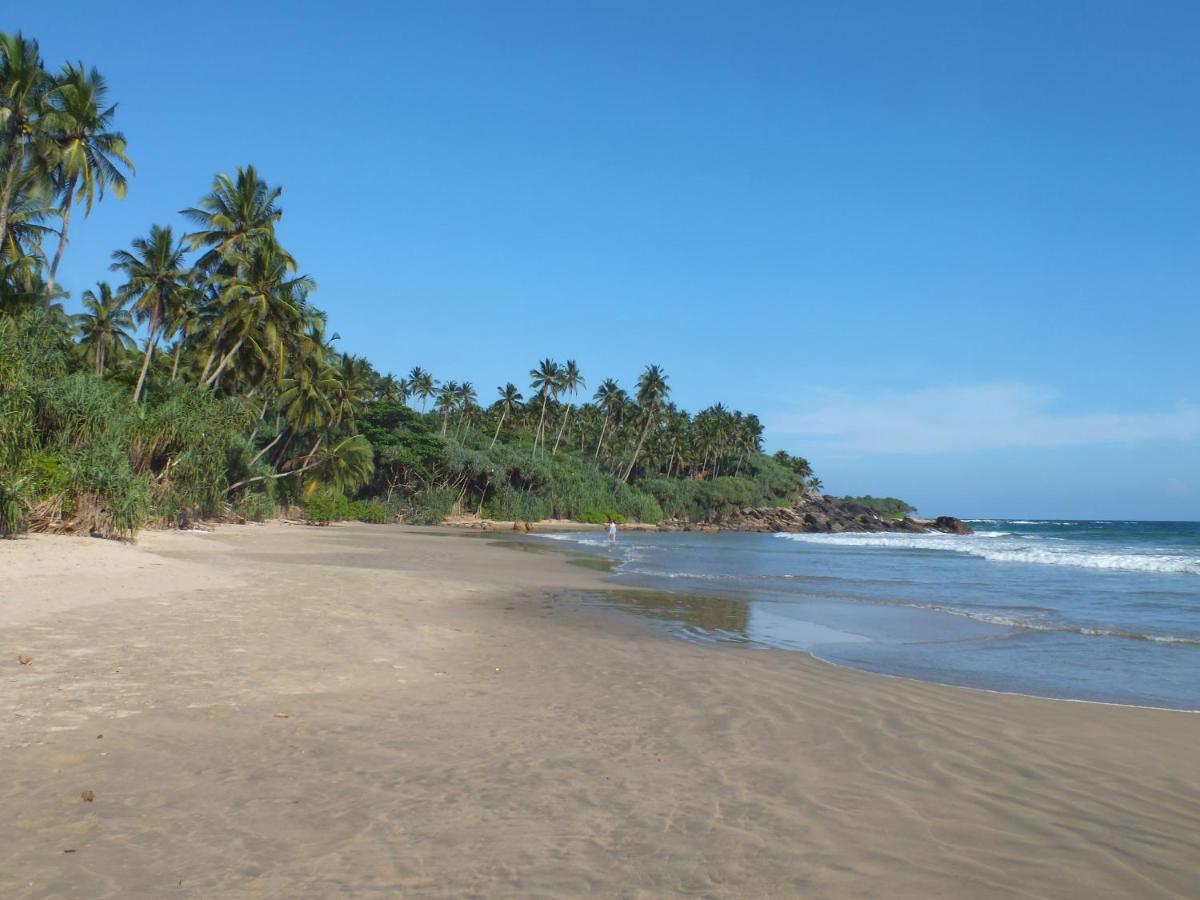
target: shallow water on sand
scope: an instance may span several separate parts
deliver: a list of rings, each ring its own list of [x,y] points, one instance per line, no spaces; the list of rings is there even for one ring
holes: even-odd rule
[[[660,590],[627,596],[600,593],[589,599],[645,617],[655,627],[694,640],[805,651],[836,664],[944,683],[1059,698],[1200,710],[1200,523],[1066,522],[978,520],[972,536],[875,534],[802,535],[625,533],[615,546],[594,533],[550,534],[532,538],[612,561],[616,583]]]

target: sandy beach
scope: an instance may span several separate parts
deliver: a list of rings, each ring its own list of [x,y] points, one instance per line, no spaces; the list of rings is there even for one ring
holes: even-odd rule
[[[144,533],[135,545],[74,538],[29,538],[0,545],[0,897],[662,897],[1183,897],[1200,895],[1200,715],[977,693],[836,668],[795,653],[700,646],[649,633],[631,619],[578,606],[574,591],[608,588],[601,575],[558,553],[516,553],[489,537],[399,527],[228,526],[211,533]]]

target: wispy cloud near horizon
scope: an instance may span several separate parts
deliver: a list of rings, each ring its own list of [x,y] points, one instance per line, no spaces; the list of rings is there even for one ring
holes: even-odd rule
[[[1160,441],[1184,441],[1200,439],[1200,406],[1185,403],[1168,410],[1144,412],[1068,413],[1054,410],[1057,392],[1022,383],[992,383],[973,385],[864,393],[827,389],[812,390],[786,410],[764,418],[769,434],[801,437],[810,449],[849,456],[897,454],[936,454],[1001,449],[1027,449]]]

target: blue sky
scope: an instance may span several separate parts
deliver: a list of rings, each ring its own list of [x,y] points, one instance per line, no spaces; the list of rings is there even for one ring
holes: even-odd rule
[[[82,58],[108,75],[138,171],[125,202],[107,201],[75,227],[61,275],[75,296],[106,273],[110,252],[196,201],[216,173],[250,162],[285,189],[282,238],[320,286],[316,296],[346,348],[400,374],[416,363],[440,377],[474,381],[484,398],[545,355],[576,358],[592,386],[611,375],[628,386],[648,361],[667,368],[677,403],[694,410],[717,400],[762,416],[769,446],[808,455],[830,491],[902,495],[930,514],[1200,519],[1200,227],[1199,6],[1190,2],[635,3],[491,2],[469,3],[296,3],[124,4],[119,15],[91,3],[25,4],[0,25],[38,37],[50,63]]]

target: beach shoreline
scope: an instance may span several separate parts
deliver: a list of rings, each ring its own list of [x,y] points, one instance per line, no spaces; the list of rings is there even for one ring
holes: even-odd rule
[[[449,529],[348,525],[322,529],[272,524],[193,532],[144,532],[136,546],[62,537],[0,542],[0,696],[4,700],[0,802],[17,812],[0,823],[0,890],[7,896],[212,896],[375,894],[542,896],[580,895],[888,896],[1186,896],[1199,890],[1200,790],[1194,763],[1200,720],[1171,711],[1049,700],[953,688],[837,667],[798,653],[703,647],[650,633],[635,622],[572,605],[570,591],[619,589],[559,552],[518,554]]]

